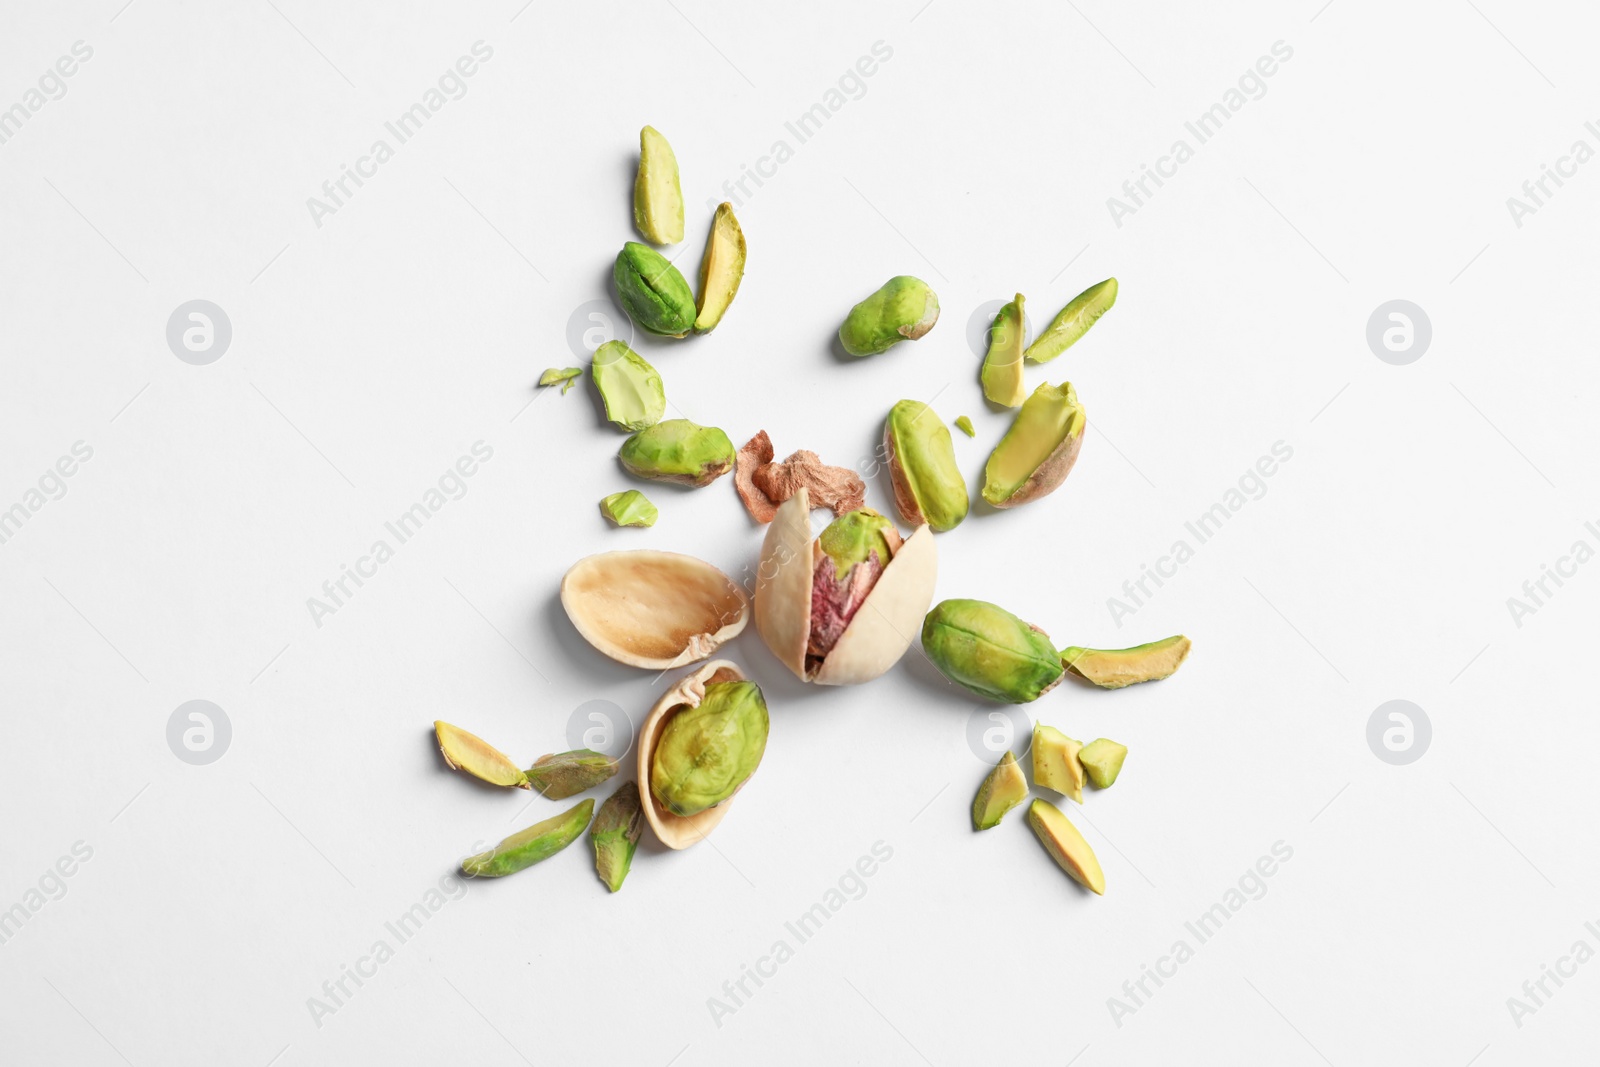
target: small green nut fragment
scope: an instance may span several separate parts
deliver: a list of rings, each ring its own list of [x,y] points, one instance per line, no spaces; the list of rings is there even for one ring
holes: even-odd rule
[[[657,423],[665,412],[666,403],[662,379],[654,367],[620,340],[604,342],[596,351],[591,366],[591,376],[604,404],[608,421],[631,433],[639,431]]]
[[[1070,381],[1059,386],[1043,384],[1028,398],[986,463],[983,499],[996,508],[1010,508],[1052,493],[1066,479],[1079,455],[1087,416]]]
[[[670,813],[687,817],[719,804],[733,795],[757,769],[765,750],[769,727],[768,711],[760,687],[749,681],[708,683],[702,703],[674,714],[662,731],[652,758],[650,787],[653,795]]]
[[[949,599],[938,604],[926,615],[922,630],[922,644],[929,658],[947,677],[979,695],[1002,702],[1027,704],[1058,684],[1064,672],[1060,657],[1044,632],[994,604],[970,599]]]
[[[1023,373],[1023,349],[1025,338],[1024,296],[1018,292],[1012,301],[1001,307],[991,325],[988,336],[988,348],[981,368],[980,379],[985,397],[994,404],[1010,408],[1021,406],[1026,396]]]
[[[673,244],[682,240],[684,233],[684,206],[681,192],[679,169],[675,154],[666,138],[651,126],[644,126],[640,133],[640,155],[634,192],[634,213],[637,230],[646,240],[657,245]]]
[[[866,562],[872,554],[876,553],[880,568],[887,565],[894,552],[886,534],[894,528],[887,518],[871,508],[859,508],[835,519],[818,538],[818,547],[833,561],[837,578],[842,583],[856,564]]]
[[[1008,750],[982,783],[975,797],[972,811],[975,828],[980,831],[999,825],[1006,813],[1027,798],[1028,786],[1026,779],[1013,753]]]
[[[598,785],[615,775],[619,767],[618,761],[602,753],[587,749],[582,749],[556,754],[548,754],[539,758],[526,772],[531,787],[550,800],[564,799]]]
[[[543,372],[538,381],[538,386],[545,387],[559,384],[563,395],[576,384],[576,379],[581,376],[582,372],[581,368],[550,368]]]
[[[735,462],[736,452],[727,435],[720,428],[704,427],[684,419],[662,421],[635,434],[622,445],[618,455],[622,464],[631,474],[648,479],[676,482],[701,488],[729,471]]]
[[[511,787],[532,788],[527,777],[507,756],[475,735],[443,721],[435,721],[436,739],[447,766],[454,770],[461,770],[489,784]]]
[[[1098,788],[1108,788],[1116,781],[1128,751],[1127,747],[1105,738],[1099,738],[1084,746],[1078,753],[1078,759],[1087,773],[1089,780]]]
[[[616,526],[652,527],[660,516],[656,506],[637,489],[607,495],[600,503],[600,509],[603,515]]]
[[[1186,636],[1176,635],[1158,641],[1119,650],[1101,650],[1070,646],[1060,651],[1062,661],[1070,670],[1103,688],[1115,689],[1138,683],[1163,679],[1176,672],[1188,655],[1192,644]]]
[[[595,855],[597,876],[613,893],[619,891],[628,873],[642,829],[643,819],[639,793],[634,782],[630,781],[620,787],[602,804],[589,832]]]
[[[1050,726],[1035,723],[1031,748],[1034,784],[1064,794],[1081,805],[1083,801],[1084,769],[1079,762],[1081,743]]]
[[[715,328],[731,304],[740,286],[747,256],[746,241],[730,203],[724,202],[717,208],[701,263],[699,276],[700,290],[694,329],[697,333],[707,332]]]
[[[956,461],[950,432],[938,415],[924,402],[903,400],[894,405],[886,421],[884,436],[885,453],[898,508],[905,521],[915,527],[925,523],[937,532],[948,531],[961,523],[969,511],[968,489]]]
[[[627,242],[614,264],[613,277],[623,308],[637,325],[648,332],[682,338],[693,326],[696,315],[694,297],[687,282],[677,268],[652,248],[636,242]]]
[[[968,416],[962,415],[955,420],[955,425],[970,438],[975,437],[975,430],[973,424]]]
[[[893,277],[873,294],[854,306],[837,333],[841,344],[848,354],[859,357],[879,353],[903,340],[917,340],[930,331],[939,317],[938,297],[926,283],[912,276]]]
[[[1046,850],[1061,868],[1082,885],[1098,895],[1104,895],[1105,881],[1103,872],[1093,851],[1081,834],[1058,808],[1044,800],[1036,798],[1029,807],[1026,820]]]
[[[535,824],[504,839],[492,849],[464,859],[461,863],[461,871],[469,877],[500,877],[516,873],[553,856],[581,835],[594,811],[594,801],[591,797],[561,814]]]
[[[1041,364],[1054,359],[1084,335],[1097,320],[1115,304],[1118,291],[1118,281],[1112,277],[1090,287],[1072,299],[1025,351],[1024,358]]]

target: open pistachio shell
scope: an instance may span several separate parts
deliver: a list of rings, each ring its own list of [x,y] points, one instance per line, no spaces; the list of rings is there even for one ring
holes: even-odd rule
[[[874,679],[892,667],[907,650],[932,599],[937,571],[937,554],[932,530],[925,524],[893,549],[893,555],[832,649],[818,666],[807,666],[807,651],[813,619],[812,600],[816,552],[811,534],[809,492],[804,487],[780,507],[766,534],[755,594],[756,628],[776,657],[801,680],[828,685],[856,684]]]
[[[653,794],[650,783],[655,751],[663,731],[673,716],[688,708],[699,706],[709,683],[746,681],[741,670],[729,660],[714,660],[702,666],[682,679],[662,696],[646,718],[640,729],[637,748],[637,769],[640,800],[645,818],[660,841],[672,850],[687,848],[706,837],[725,816],[732,803],[732,797],[689,816],[678,816],[667,810]]]
[[[746,595],[722,572],[707,562],[682,554],[649,550],[607,552],[584,558],[570,568],[561,582],[561,603],[575,627],[595,648],[621,663],[660,671],[702,660],[744,630],[749,613]]]

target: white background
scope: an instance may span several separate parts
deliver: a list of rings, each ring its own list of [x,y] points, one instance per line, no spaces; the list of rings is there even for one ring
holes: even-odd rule
[[[10,106],[79,39],[94,55],[0,152],[0,507],[10,507],[80,439],[94,454],[1,550],[0,909],[21,901],[79,840],[94,853],[0,950],[0,1059],[31,1064],[639,1063],[1053,1063],[1496,1064],[1578,1062],[1596,1044],[1600,965],[1585,965],[1518,1026],[1505,1003],[1600,921],[1593,790],[1593,566],[1515,625],[1506,603],[1600,519],[1592,487],[1596,182],[1592,165],[1516,226],[1505,203],[1597,118],[1590,12],[1502,3],[932,4],[413,4],[104,2],[8,5],[0,20],[0,106]],[[565,341],[573,309],[606,296],[611,260],[626,239],[638,127],[647,122],[673,141],[689,208],[682,266],[693,269],[721,186],[786,139],[794,155],[738,206],[751,260],[737,303],[712,336],[637,346],[663,373],[674,412],[844,465],[869,464],[886,410],[906,396],[978,425],[954,444],[973,490],[1008,416],[984,407],[966,329],[975,308],[1023,291],[1036,328],[1085,284],[1116,274],[1119,305],[1084,341],[1028,382],[1073,380],[1092,423],[1076,471],[1054,496],[941,534],[938,595],[996,600],[1066,643],[1115,647],[1185,631],[1196,651],[1174,679],[1113,693],[1068,683],[1025,711],[1086,740],[1106,734],[1132,747],[1121,781],[1069,810],[1106,866],[1107,896],[1089,897],[1052,865],[1019,816],[974,835],[968,806],[984,771],[966,736],[990,709],[947,685],[915,650],[883,680],[849,691],[808,689],[786,675],[751,630],[726,650],[763,683],[773,714],[767,759],[709,845],[670,855],[647,837],[621,894],[603,891],[586,841],[513,879],[471,885],[319,1026],[307,1005],[472,848],[559,809],[475,786],[444,769],[429,735],[435,717],[475,730],[522,761],[565,748],[568,716],[598,698],[642,716],[668,681],[603,659],[576,636],[555,600],[561,573],[590,551],[647,546],[692,552],[741,577],[761,543],[726,479],[697,492],[645,485],[663,513],[653,531],[607,529],[595,502],[630,485],[589,390],[534,391],[541,369],[580,363]],[[931,335],[860,363],[834,358],[831,334],[853,303],[899,272],[927,278],[945,310]],[[320,628],[305,605],[480,439],[494,458]],[[1145,206],[1115,225],[1105,205],[1280,40],[1294,56]],[[1280,440],[1294,456],[1137,614],[1115,625],[1107,605]],[[480,39],[494,56],[320,228],[305,206]],[[881,840],[893,858],[731,1016],[708,1007],[856,862]],[[1281,840],[1294,856],[1133,1015],[1107,1007],[1253,866]],[[185,765],[167,747],[167,717],[189,699],[214,700],[232,721],[232,746],[210,766]],[[226,309],[234,340],[215,364],[181,363],[164,338],[172,309],[200,297]],[[1379,361],[1364,338],[1372,310],[1397,297],[1426,309],[1434,341],[1409,367]],[[1387,699],[1416,701],[1434,727],[1423,759],[1391,767],[1367,747],[1367,718]],[[893,54],[805,145],[785,130],[881,40]],[[893,506],[881,474],[868,503]]]

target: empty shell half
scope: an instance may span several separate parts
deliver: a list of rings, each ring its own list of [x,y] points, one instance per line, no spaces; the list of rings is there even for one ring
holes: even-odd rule
[[[933,596],[937,572],[937,554],[931,529],[924,524],[903,541],[891,522],[867,508],[840,515],[814,542],[811,535],[809,493],[803,488],[781,506],[766,534],[754,598],[757,628],[776,657],[800,679],[826,685],[858,684],[879,677],[901,658],[918,632]]]
[[[684,849],[703,839],[721,822],[731,805],[732,794],[744,786],[759,764],[766,737],[766,709],[758,687],[748,681],[738,666],[727,660],[713,660],[684,677],[661,697],[640,727],[637,750],[637,780],[644,817],[663,844],[672,849]],[[753,690],[753,702],[759,705],[753,729],[742,729],[739,722],[724,736],[714,737],[707,746],[705,731],[671,762],[678,770],[690,765],[692,774],[704,770],[723,785],[717,801],[688,815],[676,814],[665,805],[660,794],[668,792],[652,779],[664,761],[657,759],[659,746],[676,718],[707,703],[708,686],[712,691],[734,689]],[[731,746],[740,750],[719,753],[727,759],[711,759],[706,750],[721,749]]]
[[[598,650],[621,663],[661,671],[704,659],[743,630],[748,620],[748,602],[743,592],[721,570],[695,557],[663,551],[637,550],[602,553],[584,558],[569,569],[561,582],[561,603],[578,632]]]

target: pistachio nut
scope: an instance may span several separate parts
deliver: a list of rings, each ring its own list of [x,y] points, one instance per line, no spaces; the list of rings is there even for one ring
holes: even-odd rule
[[[575,385],[582,372],[581,368],[549,368],[542,373],[537,384],[542,387],[561,385],[561,391],[563,395]]]
[[[963,415],[958,417],[955,421],[956,426],[965,434],[970,438],[975,437],[975,429],[972,422],[968,416]]]
[[[1028,783],[1013,753],[1007,750],[981,784],[973,802],[972,814],[975,830],[986,830],[998,825],[1010,810],[1028,797]]]
[[[451,770],[462,770],[475,777],[490,784],[510,787],[531,788],[526,776],[507,756],[475,735],[443,721],[435,721],[436,740],[447,765]]]
[[[622,306],[635,323],[648,332],[682,338],[693,326],[696,314],[694,299],[688,283],[673,265],[656,251],[638,242],[627,242],[617,257],[613,271],[613,278]]]
[[[639,731],[637,753],[638,791],[645,820],[662,843],[670,849],[684,849],[705,838],[723,819],[734,803],[731,796],[692,815],[682,817],[668,809],[656,795],[651,785],[656,751],[664,731],[678,715],[698,707],[706,697],[708,688],[715,685],[745,681],[745,677],[737,666],[727,660],[713,660],[681,679],[661,697],[646,717]]]
[[[704,486],[731,470],[736,456],[735,449],[726,434],[717,427],[703,427],[686,419],[674,419],[659,422],[633,435],[622,446],[619,452],[620,463],[633,475],[654,480],[677,482],[698,487]]]
[[[595,352],[591,366],[591,376],[604,404],[607,419],[619,427],[631,433],[642,430],[658,422],[664,413],[666,404],[663,384],[660,375],[649,363],[620,340],[611,340],[602,344]]]
[[[1029,345],[1024,354],[1025,359],[1040,363],[1048,362],[1058,356],[1086,333],[1095,322],[1113,306],[1117,298],[1118,286],[1116,278],[1112,277],[1090,287],[1073,298],[1056,316],[1045,330]]]
[[[684,208],[680,185],[679,170],[675,154],[666,138],[648,124],[640,131],[640,155],[634,191],[634,213],[637,230],[646,240],[657,245],[673,244],[682,240],[684,233]]]
[[[649,527],[654,525],[660,515],[657,507],[637,490],[629,490],[604,496],[599,508],[605,517],[617,526]]]
[[[766,533],[754,599],[757,627],[772,653],[801,680],[830,685],[863,683],[881,675],[901,658],[932,598],[937,570],[937,554],[931,529],[924,525],[903,541],[891,522],[871,509],[857,509],[838,518],[813,542],[809,521],[810,491],[803,487],[780,506]]]
[[[1045,800],[1035,798],[1029,808],[1026,820],[1046,850],[1062,869],[1086,888],[1102,896],[1105,890],[1104,874],[1093,851],[1081,834],[1057,807]]]
[[[516,873],[548,858],[562,850],[580,835],[588,824],[594,810],[594,801],[591,797],[563,813],[535,824],[504,839],[491,849],[464,859],[460,865],[463,873],[471,877],[499,877]]]
[[[938,318],[939,308],[937,296],[926,283],[912,276],[893,277],[875,292],[853,307],[838,332],[841,345],[848,354],[858,357],[880,353],[900,341],[919,339],[932,329]]]
[[[765,750],[769,729],[769,716],[762,692],[753,681],[725,681],[706,684],[701,702],[674,715],[664,726],[656,740],[652,761],[650,786],[654,796],[666,810],[681,817],[691,816],[725,801],[742,786],[757,769]]]
[[[1113,689],[1144,682],[1164,679],[1175,673],[1185,660],[1191,648],[1191,641],[1185,635],[1177,635],[1157,641],[1119,650],[1104,650],[1070,646],[1060,651],[1062,661],[1070,671],[1103,688]]]
[[[885,454],[898,508],[903,519],[914,526],[926,523],[936,532],[948,531],[961,523],[969,509],[967,486],[956,461],[950,431],[932,408],[919,401],[903,400],[894,405],[886,421],[884,435]]]
[[[590,838],[594,849],[597,875],[612,893],[619,891],[629,871],[643,824],[638,788],[634,782],[629,781],[618,788],[601,806],[589,830]]]
[[[1024,297],[1020,293],[998,311],[989,330],[987,351],[981,368],[980,379],[985,397],[992,403],[1012,409],[1023,403],[1025,396],[1023,373],[1023,356],[1025,337]]]
[[[970,599],[949,599],[935,606],[927,615],[922,626],[922,645],[929,658],[944,675],[975,693],[1000,702],[1025,703],[1033,701],[1059,683],[1065,670],[1053,644],[1044,632],[994,604]]]
[[[700,266],[698,310],[694,325],[695,333],[707,332],[715,328],[732,302],[740,286],[747,256],[746,241],[730,203],[723,202],[717,208]]]
[[[557,754],[543,755],[525,772],[531,788],[549,799],[558,800],[573,796],[607,780],[617,773],[619,762],[610,756],[588,749],[580,749]]]
[[[987,461],[982,497],[995,508],[1008,508],[1037,499],[1057,489],[1071,471],[1080,450],[1087,417],[1070,382],[1058,386],[1043,384],[1028,397],[1012,424]]]
[[[578,561],[563,576],[560,593],[562,605],[579,633],[600,652],[622,663],[658,671],[699,661],[742,632],[748,619],[748,602],[743,592],[721,570],[695,557],[669,552],[638,550],[601,553]]]

